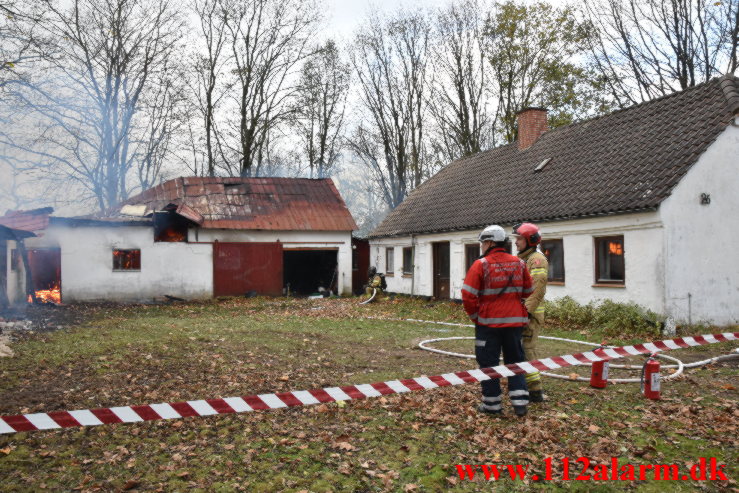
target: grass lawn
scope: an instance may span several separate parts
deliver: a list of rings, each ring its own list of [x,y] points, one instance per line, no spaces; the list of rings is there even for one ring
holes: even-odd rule
[[[599,391],[582,383],[544,379],[549,402],[531,407],[528,418],[515,420],[509,407],[504,418],[483,417],[474,410],[479,398],[479,386],[475,384],[355,401],[233,415],[0,435],[0,490],[5,491],[330,491],[510,491],[545,490],[736,491],[739,408],[736,361],[690,370],[677,380],[663,383],[662,401],[644,400],[636,384],[614,385]],[[16,357],[0,359],[0,415],[215,398],[373,382],[472,369],[475,361],[442,356],[417,349],[422,339],[471,335],[472,329],[389,319],[406,318],[468,323],[459,304],[399,299],[358,307],[356,299],[297,300],[254,298],[159,306],[65,307],[83,313],[84,323],[57,332],[33,335],[12,345]],[[679,464],[681,475],[702,457],[718,459],[730,481],[573,481],[580,471],[579,457],[587,457],[594,464],[609,464],[613,456],[622,464]],[[562,478],[562,458],[569,457],[571,481],[502,480],[487,482],[479,471],[474,481],[460,479],[455,464],[529,465],[528,476],[544,473],[544,460],[552,457],[552,478]],[[546,334],[601,342],[605,335],[596,328],[552,326]],[[689,361],[727,353],[739,344],[727,343],[669,353]],[[543,353],[552,356],[584,351],[584,346],[542,340]],[[439,348],[471,353],[472,341],[438,343]],[[656,337],[609,339],[610,344],[632,343]],[[587,375],[587,369],[564,369],[560,373]],[[636,376],[636,372],[612,370],[612,376]]]

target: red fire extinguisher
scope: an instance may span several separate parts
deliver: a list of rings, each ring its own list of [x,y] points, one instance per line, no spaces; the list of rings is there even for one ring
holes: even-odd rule
[[[596,361],[591,364],[592,369],[590,382],[590,386],[596,388],[605,388],[607,384],[609,369],[609,365],[608,361]],[[598,355],[598,351],[604,347],[602,346],[593,352]]]
[[[656,353],[652,353],[648,358],[642,369],[641,384],[642,392],[646,398],[654,400],[660,400],[660,364],[655,357]]]

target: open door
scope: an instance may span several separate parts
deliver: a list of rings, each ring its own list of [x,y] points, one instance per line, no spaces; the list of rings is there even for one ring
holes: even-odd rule
[[[336,293],[338,284],[337,265],[338,249],[290,249],[285,251],[283,256],[284,262],[283,285],[288,288],[291,296],[305,296],[314,294],[324,290]]]
[[[433,244],[433,291],[435,299],[450,299],[450,246],[449,242],[439,242]]]
[[[214,276],[214,296],[242,296],[252,291],[262,295],[282,296],[283,268],[283,249],[281,243],[231,243],[215,242],[213,246]]]
[[[61,278],[61,248],[34,248],[27,250],[28,257],[31,273],[32,285],[37,301],[42,302],[61,303],[62,299],[61,294],[62,289]]]

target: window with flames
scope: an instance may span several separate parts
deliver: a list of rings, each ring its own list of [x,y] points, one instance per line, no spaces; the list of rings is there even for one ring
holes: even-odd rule
[[[113,271],[141,271],[141,249],[113,249]]]
[[[625,265],[624,238],[621,234],[620,236],[615,236],[595,238],[596,263],[595,270],[595,282],[599,284],[617,284],[621,285],[625,283]]]
[[[158,212],[154,214],[154,242],[188,242],[188,222],[183,218],[170,211],[168,212]]]

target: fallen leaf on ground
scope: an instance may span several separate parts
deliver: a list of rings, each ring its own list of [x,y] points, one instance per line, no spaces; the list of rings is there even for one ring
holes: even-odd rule
[[[132,489],[138,486],[139,484],[140,483],[136,480],[132,479],[126,482],[122,488],[123,491],[127,491]]]

